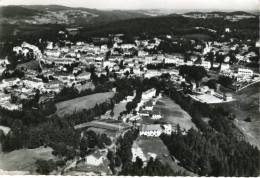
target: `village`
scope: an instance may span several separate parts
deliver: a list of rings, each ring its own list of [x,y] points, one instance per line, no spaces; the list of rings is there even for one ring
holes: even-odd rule
[[[21,100],[31,100],[38,92],[40,97],[39,102],[45,102],[40,99],[48,100],[52,98],[65,87],[73,87],[80,91],[83,88],[94,87],[91,78],[91,67],[95,68],[95,72],[98,77],[106,76],[108,72],[112,73],[119,78],[126,77],[135,77],[135,76],[147,78],[157,77],[165,73],[170,73],[173,81],[179,84],[186,81],[178,72],[178,67],[183,65],[192,66],[202,66],[208,71],[212,69],[218,69],[220,75],[227,76],[236,80],[236,85],[242,87],[243,85],[253,83],[259,80],[259,74],[242,66],[234,68],[230,57],[234,57],[238,63],[250,63],[250,58],[257,55],[253,52],[248,52],[250,46],[244,45],[232,44],[232,42],[219,43],[215,42],[206,43],[204,48],[200,45],[194,44],[194,48],[202,50],[202,55],[195,51],[191,53],[190,59],[186,59],[183,55],[178,54],[174,55],[166,54],[149,54],[149,50],[157,48],[161,41],[159,38],[154,38],[152,43],[147,40],[136,40],[134,44],[125,44],[120,38],[124,34],[118,34],[113,38],[114,44],[110,49],[107,45],[99,46],[82,42],[73,43],[66,41],[65,47],[60,47],[49,41],[46,48],[42,54],[38,47],[24,42],[21,46],[17,46],[12,49],[17,56],[23,56],[24,61],[20,61],[16,68],[24,73],[24,77],[21,79],[13,77],[14,78],[3,79],[0,85],[1,96],[1,107],[11,110],[17,110],[22,109]],[[192,90],[195,94],[190,96],[202,102],[214,102],[219,103],[221,102],[232,101],[232,94],[224,94],[215,93],[214,90],[210,89],[205,86],[197,86],[193,84]],[[7,59],[1,59],[1,71],[6,72],[10,75],[16,72],[13,70],[5,70],[10,63]],[[221,61],[208,61],[204,58],[209,54],[227,56]],[[165,70],[162,68],[154,69],[150,66],[161,66],[159,65],[172,66],[170,70]],[[29,61],[25,58],[31,54],[34,60]],[[232,50],[238,52],[230,56],[229,54]],[[195,41],[190,42],[195,44]]]
[[[179,91],[183,92],[188,97],[197,102],[211,105],[231,102],[235,101],[232,94],[241,88],[260,81],[260,74],[244,66],[258,55],[249,49],[253,46],[235,43],[232,39],[227,42],[210,42],[198,43],[194,40],[189,41],[192,47],[187,56],[178,53],[174,54],[162,53],[157,49],[164,40],[157,37],[147,40],[136,40],[132,43],[125,43],[123,39],[124,34],[117,34],[112,36],[112,45],[102,44],[107,38],[95,38],[92,43],[80,41],[75,43],[65,39],[63,46],[54,42],[48,41],[43,51],[34,45],[24,42],[19,46],[13,47],[13,53],[18,60],[14,62],[7,58],[0,60],[0,68],[3,78],[0,84],[0,107],[9,111],[22,111],[27,105],[37,102],[36,106],[41,106],[54,101],[58,108],[55,98],[66,88],[71,88],[80,93],[87,91],[94,91],[96,80],[105,80],[114,81],[124,78],[130,79],[135,78],[150,79],[168,75],[169,82]],[[116,140],[132,129],[138,129],[138,139],[132,149],[134,163],[137,157],[142,159],[146,165],[150,158],[164,157],[158,153],[143,152],[140,147],[142,142],[157,140],[162,135],[170,135],[180,129],[185,136],[190,128],[197,129],[188,116],[186,120],[187,125],[182,126],[181,120],[173,122],[165,119],[167,112],[163,111],[159,103],[165,102],[168,98],[160,90],[159,94],[154,87],[142,92],[140,100],[137,105],[128,113],[124,113],[127,103],[132,102],[136,97],[136,92],[131,96],[127,96],[112,109],[99,116],[95,120],[74,125],[74,129],[84,137],[85,132],[92,131],[98,135],[106,134],[113,143],[106,149],[97,149],[94,153],[83,158],[76,158],[67,163],[63,173],[78,171],[100,172],[96,169],[103,165],[109,150],[116,150]],[[235,91],[230,90],[226,91],[221,90],[222,85],[217,83],[215,89],[206,83],[212,79],[218,80],[219,77],[228,77],[232,82],[227,84],[235,86]],[[67,110],[69,112],[76,112],[79,107],[73,97],[70,101],[71,108],[75,107],[73,111]],[[106,168],[102,168],[100,175],[112,174]],[[195,78],[188,71],[195,70],[199,77]],[[114,88],[109,91],[112,96],[118,92]],[[60,30],[59,34],[66,36],[66,32]],[[165,39],[172,39],[172,35],[166,35]],[[6,134],[11,130],[3,127]],[[226,28],[225,33],[231,33],[229,28]],[[57,115],[62,118],[65,114]],[[31,107],[36,110],[39,108]],[[99,45],[94,43],[98,41]]]

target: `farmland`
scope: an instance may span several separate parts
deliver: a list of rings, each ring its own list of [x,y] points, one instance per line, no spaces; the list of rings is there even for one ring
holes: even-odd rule
[[[78,112],[84,110],[84,109],[86,110],[92,108],[97,104],[103,103],[114,96],[114,92],[106,92],[104,93],[99,93],[77,98],[70,100],[65,101],[57,103],[55,105],[57,109],[56,113],[59,117],[63,117],[66,115],[73,114],[74,112]]]
[[[31,174],[35,173],[36,168],[35,161],[39,159],[49,160],[50,159],[54,159],[54,155],[53,157],[52,152],[53,150],[50,148],[46,148],[40,147],[39,148],[33,149],[22,149],[13,151],[9,153],[0,153],[0,173],[2,170],[2,172],[10,174],[17,174],[21,175],[22,174]]]
[[[160,99],[156,107],[157,108],[160,110],[163,117],[162,121],[164,121],[173,125],[175,125],[179,124],[180,128],[183,129],[188,130],[191,128],[197,129],[195,125],[191,120],[191,116],[186,112],[177,104],[174,101],[167,97],[162,97],[164,98]]]
[[[260,133],[260,124],[259,101],[260,83],[256,83],[256,84],[244,89],[236,94],[235,97],[238,101],[234,104],[230,105],[229,104],[225,105],[228,109],[234,113],[235,113],[236,117],[237,120],[235,122],[236,126],[243,132],[246,138],[251,144],[256,145],[260,150],[260,139],[259,141]],[[248,118],[252,119],[251,120],[251,122],[247,122],[244,120]]]
[[[182,167],[178,165],[177,160],[174,160],[174,158],[171,158],[171,156],[167,148],[164,144],[160,138],[151,138],[139,137],[134,143],[132,149],[132,151],[136,152],[138,154],[142,153],[142,154],[145,158],[146,161],[148,161],[150,157],[158,158],[163,164],[167,164],[174,170],[184,172],[188,174],[189,175],[195,175],[193,174]]]

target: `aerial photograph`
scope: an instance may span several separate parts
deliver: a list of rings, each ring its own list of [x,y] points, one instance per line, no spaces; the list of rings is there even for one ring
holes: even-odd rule
[[[225,177],[260,177],[260,62],[259,58],[260,48],[260,0],[40,0],[0,0],[0,176],[9,175],[94,176],[118,176]]]

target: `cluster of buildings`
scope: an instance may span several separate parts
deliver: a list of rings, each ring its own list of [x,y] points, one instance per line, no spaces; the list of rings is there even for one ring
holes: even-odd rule
[[[242,14],[237,13],[239,14],[232,14],[217,12],[216,13],[212,12],[207,13],[197,12],[190,12],[192,13],[187,13],[182,16],[192,18],[204,19],[215,18],[220,18],[224,19],[228,21],[234,22],[239,21],[245,19],[255,18],[256,16],[252,14],[240,13]]]
[[[2,106],[12,110],[20,108],[20,104],[27,100],[33,99],[36,95],[40,95],[40,104],[50,100],[65,87],[74,87],[80,92],[89,89],[95,89],[91,76],[94,72],[97,77],[118,78],[127,77],[140,77],[149,78],[161,76],[164,73],[169,73],[173,82],[178,86],[186,80],[178,74],[178,66],[184,65],[193,66],[201,66],[208,70],[216,68],[219,70],[219,74],[237,78],[238,82],[248,81],[250,82],[255,80],[253,71],[244,67],[234,68],[232,64],[234,59],[237,61],[250,62],[250,59],[256,57],[256,53],[250,50],[251,46],[247,44],[237,43],[232,39],[227,42],[208,42],[203,45],[197,44],[194,40],[190,40],[195,50],[190,52],[188,57],[178,53],[165,54],[150,52],[156,51],[163,39],[157,38],[146,40],[136,40],[131,43],[124,43],[123,34],[118,34],[109,37],[113,42],[111,47],[104,43],[96,45],[95,41],[101,42],[106,40],[102,38],[95,38],[94,43],[88,43],[79,41],[75,43],[66,40],[62,46],[57,43],[51,42],[47,42],[45,49],[41,51],[37,46],[29,44],[25,42],[19,46],[15,46],[13,50],[17,55],[24,56],[23,61],[18,61],[17,69],[21,70],[24,74],[23,79],[11,78],[0,83],[0,88],[4,97]],[[159,119],[161,114],[154,110],[150,110],[153,106],[153,101],[148,101],[143,104],[143,108],[139,111],[141,116],[152,116],[152,119]],[[11,75],[15,73],[15,70],[6,70],[10,62],[8,59],[0,59],[0,71],[7,72]],[[170,66],[171,70],[163,69],[164,66]],[[27,60],[28,53],[33,59]],[[209,59],[210,54],[213,55],[211,62]],[[222,62],[217,58],[221,54]],[[160,65],[162,68],[155,68]]]

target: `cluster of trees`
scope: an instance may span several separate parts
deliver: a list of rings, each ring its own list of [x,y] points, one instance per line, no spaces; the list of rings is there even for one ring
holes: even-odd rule
[[[46,160],[40,159],[36,161],[36,172],[40,174],[41,175],[47,175],[51,173],[53,171],[58,170],[56,169],[65,165],[65,162],[62,160],[55,161],[51,159],[52,160]]]
[[[190,80],[194,80],[197,83],[201,81],[203,77],[207,76],[207,72],[204,67],[200,66],[191,66],[183,65],[179,67],[179,74],[185,77]]]
[[[218,80],[218,84],[219,83],[223,86],[227,88],[235,89],[234,88],[234,86],[232,84],[234,83],[234,79],[227,76],[219,76]]]
[[[166,165],[162,164],[160,160],[159,159],[155,159],[155,160],[151,157],[147,163],[147,164],[145,167],[143,161],[138,157],[137,157],[135,162],[130,166],[126,169],[119,173],[121,174],[118,175],[129,176],[188,176],[184,173],[179,171],[177,172],[173,171],[169,165],[167,163]]]
[[[242,133],[237,129],[232,121],[235,117],[233,114],[226,110],[221,106],[211,106],[193,101],[181,93],[177,92],[174,88],[169,87],[169,90],[166,91],[170,97],[192,116],[192,120],[201,131],[196,131],[192,129],[188,131],[187,135],[182,135],[180,130],[170,136],[163,135],[162,138],[172,155],[174,155],[181,163],[184,167],[200,175],[217,176],[255,176],[259,175],[260,167],[260,153],[257,148],[244,141]],[[211,119],[208,124],[203,121],[202,117],[207,117]]]
[[[110,162],[109,166],[113,173],[116,174],[119,169],[123,170],[128,168],[128,167],[132,165],[132,150],[131,152],[132,145],[134,141],[138,136],[138,130],[131,130],[127,132],[124,135],[119,137],[116,143],[117,147],[117,149],[115,153],[111,151],[108,152],[107,157],[108,158]]]
[[[110,162],[109,167],[110,165],[110,168],[115,175],[118,171],[119,175],[130,176],[181,176],[179,175],[185,176],[185,173],[181,172],[176,172],[171,169],[169,165],[165,165],[161,163],[162,162],[157,159],[154,160],[152,157],[148,162],[146,166],[144,166],[144,164],[142,160],[138,157],[137,157],[135,162],[132,162],[132,157],[133,157],[131,149],[132,147],[133,141],[137,139],[138,134],[138,130],[134,130],[127,132],[124,136],[119,138],[117,144],[117,148],[116,153],[109,151],[107,156]],[[120,167],[121,171],[119,173],[119,169]]]
[[[103,149],[107,146],[109,146],[113,143],[112,142],[109,137],[108,138],[106,134],[97,135],[94,131],[89,130],[89,131],[84,132],[83,138],[82,136],[79,146],[80,148],[80,155],[81,157],[85,157],[90,151],[96,147],[100,148],[98,149]]]
[[[201,176],[255,176],[259,175],[259,166],[260,155],[258,150],[250,145],[244,142],[231,139],[227,137],[220,133],[208,132],[201,133],[192,129],[188,131],[187,135],[182,135],[180,131],[178,131],[170,136],[164,135],[163,134],[162,139],[168,148],[171,154],[175,156],[181,163],[181,165],[195,173]]]
[[[141,100],[142,95],[142,91],[138,90],[137,90],[135,98],[130,102],[129,101],[126,105],[126,111],[125,111],[121,114],[126,114],[131,112],[134,108],[136,108],[138,104]]]
[[[168,64],[164,63],[161,63],[157,64],[147,64],[147,69],[151,70],[155,69],[154,70],[166,69],[171,68],[177,66],[174,64]]]

